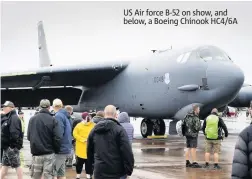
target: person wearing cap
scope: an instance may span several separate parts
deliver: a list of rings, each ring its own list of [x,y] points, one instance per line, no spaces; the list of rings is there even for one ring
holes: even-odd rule
[[[18,179],[22,179],[23,174],[22,169],[20,166],[20,149],[22,148],[23,142],[22,129],[21,122],[16,112],[14,104],[10,101],[6,101],[2,106],[3,107],[3,111],[6,117],[4,122],[2,123],[1,128],[1,146],[3,149],[2,165],[1,172],[1,179],[4,179],[8,172],[8,168],[11,167],[16,169]]]
[[[77,174],[76,179],[80,179],[80,176],[83,168],[83,164],[85,164],[86,177],[88,178],[88,179],[93,177],[91,176],[92,172],[92,165],[89,164],[87,158],[87,140],[90,132],[93,128],[95,125],[92,121],[91,123],[91,118],[92,118],[88,112],[84,112],[83,114],[82,112],[82,122],[78,123],[74,129],[73,134],[73,135],[76,140],[76,155],[77,157],[76,162],[77,160],[76,167],[76,172]]]
[[[60,142],[61,138],[60,133],[60,127],[56,119],[52,115],[49,110],[50,108],[50,101],[46,99],[42,99],[40,102],[40,106],[41,110],[35,115],[30,119],[28,126],[27,134],[27,138],[30,143],[31,154],[33,155],[32,163],[30,171],[31,171],[31,177],[34,179],[39,179],[43,176],[46,179],[53,179],[54,175],[55,153],[58,153],[60,149]]]
[[[68,118],[68,112],[63,108],[63,104],[61,100],[59,99],[55,99],[53,102],[53,109],[55,113],[55,117],[59,124],[60,128],[60,136],[61,140],[60,145],[61,143],[60,151],[56,154],[56,158],[55,169],[56,175],[58,179],[65,179],[65,171],[66,167],[65,163],[67,159],[67,157],[71,154],[72,144],[72,130],[71,125]]]
[[[105,115],[105,119],[97,123],[94,128],[90,133],[88,138],[87,149],[87,154],[88,162],[94,165],[94,179],[103,179],[107,178],[114,179],[118,179],[123,176],[131,176],[133,171],[134,163],[134,157],[127,134],[124,128],[120,124],[117,120],[117,112],[116,107],[112,105],[107,105],[104,110]]]

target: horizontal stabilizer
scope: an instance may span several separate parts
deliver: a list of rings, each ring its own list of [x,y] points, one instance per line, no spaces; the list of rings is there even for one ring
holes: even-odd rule
[[[191,85],[185,85],[177,88],[180,90],[183,91],[194,91],[198,89],[199,89],[199,85],[193,84],[189,84]]]

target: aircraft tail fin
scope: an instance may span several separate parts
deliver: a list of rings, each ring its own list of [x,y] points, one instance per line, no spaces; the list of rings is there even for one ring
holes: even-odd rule
[[[49,56],[47,48],[46,40],[45,35],[43,24],[43,23],[44,22],[40,21],[38,23],[38,40],[39,56],[39,66],[41,67],[45,67],[52,66]]]

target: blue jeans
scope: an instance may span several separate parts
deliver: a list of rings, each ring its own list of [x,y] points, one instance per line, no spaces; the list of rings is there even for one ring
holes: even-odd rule
[[[127,177],[127,175],[120,177],[120,179],[126,179]]]

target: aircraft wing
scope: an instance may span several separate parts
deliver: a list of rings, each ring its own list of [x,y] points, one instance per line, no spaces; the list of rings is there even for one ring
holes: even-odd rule
[[[55,98],[59,98],[64,101],[64,104],[77,105],[80,97],[82,93],[82,89],[77,88],[73,86],[83,86],[87,88],[97,87],[102,85],[113,79],[127,67],[127,63],[116,63],[112,64],[101,64],[80,66],[66,67],[44,67],[37,70],[30,70],[19,72],[1,74],[1,102],[2,104],[7,100],[13,101],[15,105],[21,107],[34,107],[38,106],[40,100],[45,98],[51,101],[55,99]]]
[[[106,83],[111,80],[126,68],[128,64],[126,63],[122,64],[122,63],[113,63],[111,64],[105,64],[107,65],[101,64],[80,66],[66,67],[47,67],[41,68],[37,70],[30,70],[18,72],[9,73],[1,74],[1,88],[18,88],[31,87],[35,89],[40,87],[53,86],[75,86],[96,87],[102,85]]]

